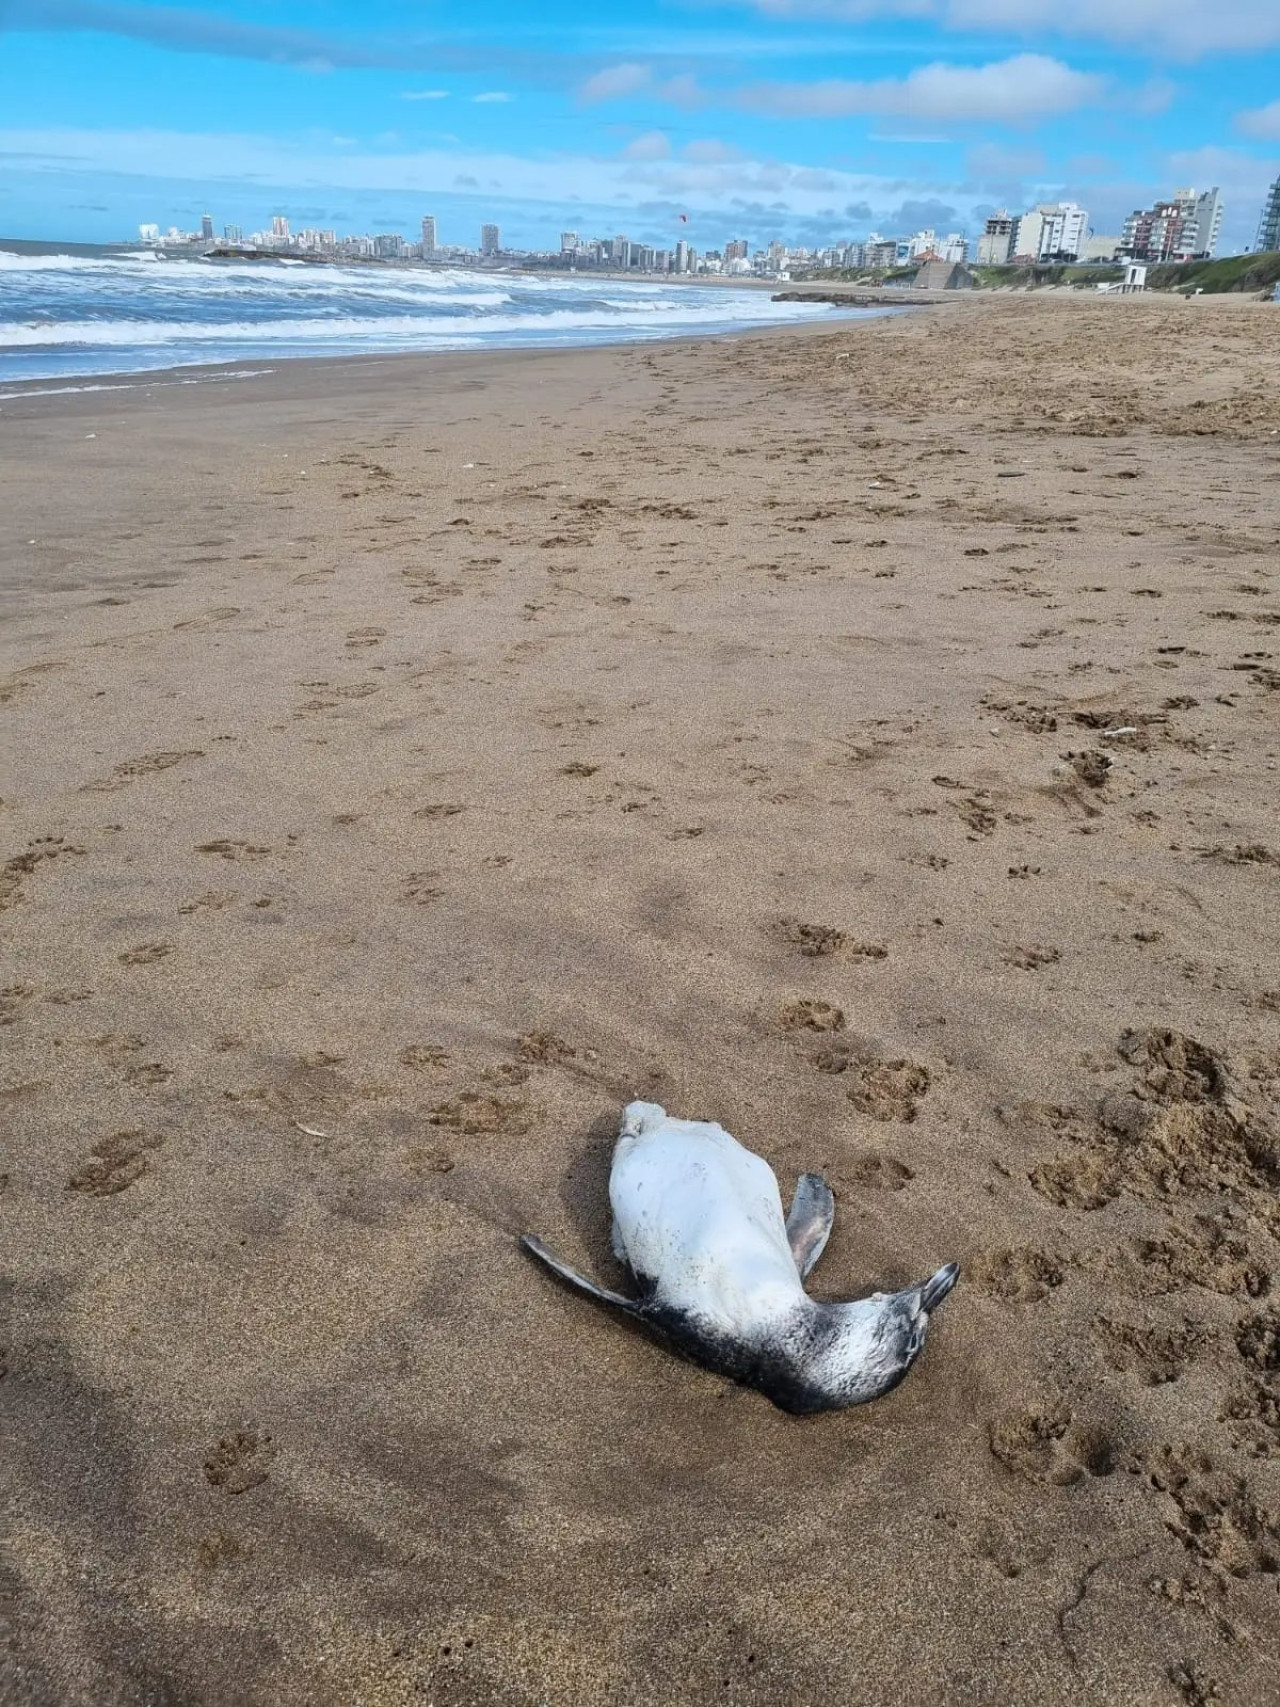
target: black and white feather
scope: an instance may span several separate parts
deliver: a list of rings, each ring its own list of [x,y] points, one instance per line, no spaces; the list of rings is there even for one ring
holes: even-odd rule
[[[677,1120],[657,1104],[638,1102],[628,1105],[614,1153],[610,1181],[613,1250],[633,1275],[639,1295],[633,1299],[600,1287],[554,1256],[533,1234],[524,1237],[525,1246],[566,1282],[641,1322],[682,1353],[705,1367],[762,1392],[784,1411],[807,1413],[859,1404],[886,1393],[902,1380],[923,1347],[930,1316],[954,1286],[959,1270],[953,1262],[913,1287],[848,1303],[825,1304],[809,1299],[802,1284],[826,1246],[834,1216],[834,1195],[820,1175],[802,1175],[786,1218],[772,1168],[716,1123]]]

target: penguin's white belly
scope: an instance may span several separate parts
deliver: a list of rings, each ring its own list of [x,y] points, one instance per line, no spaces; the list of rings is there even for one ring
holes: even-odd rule
[[[716,1124],[668,1119],[652,1105],[634,1105],[616,1149],[610,1181],[615,1247],[641,1282],[652,1287],[654,1302],[691,1315],[709,1326],[750,1340],[803,1299],[803,1290],[789,1243],[777,1181],[770,1166]]]

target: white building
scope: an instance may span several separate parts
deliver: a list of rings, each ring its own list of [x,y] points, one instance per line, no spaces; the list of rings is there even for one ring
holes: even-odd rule
[[[1192,255],[1213,258],[1220,236],[1223,217],[1223,207],[1219,189],[1216,187],[1198,194],[1193,188],[1175,191],[1175,201],[1189,208],[1183,231],[1183,247],[1189,247]]]
[[[160,229],[157,223],[143,223],[138,226],[140,241],[145,244],[158,244],[160,240]]]
[[[1067,257],[1074,259],[1080,255],[1087,241],[1088,215],[1084,209],[1073,203],[1041,204],[1019,217],[1011,246],[1011,257],[1020,261],[1039,262]]]
[[[499,225],[492,223],[484,223],[481,227],[481,255],[486,256],[496,256],[500,250],[500,234]]]
[[[560,235],[560,254],[576,254],[579,244],[579,234],[575,231],[563,231]]]

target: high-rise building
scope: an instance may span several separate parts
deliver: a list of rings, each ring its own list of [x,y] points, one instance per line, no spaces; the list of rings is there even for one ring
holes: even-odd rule
[[[1271,188],[1261,216],[1255,248],[1260,252],[1280,250],[1280,175]]]
[[[1170,200],[1155,203],[1152,208],[1135,210],[1125,222],[1121,243],[1121,252],[1137,260],[1152,263],[1212,256],[1218,243],[1223,217],[1223,208],[1219,190],[1215,188],[1199,193],[1193,188],[1179,189]]]
[[[680,240],[676,243],[673,267],[673,272],[684,273],[689,270],[689,247],[686,241]]]
[[[287,242],[290,237],[290,229],[288,217],[278,214],[273,216],[272,225],[272,235],[275,240]]]
[[[481,225],[481,254],[485,256],[496,256],[500,250],[500,232],[498,224],[486,223]]]
[[[1032,263],[1077,258],[1084,248],[1088,229],[1088,213],[1077,204],[1076,203],[1041,204],[1018,218],[1011,243],[1010,258]]]
[[[1010,257],[1015,231],[1018,221],[1001,208],[997,213],[987,219],[977,246],[977,264],[985,266],[998,266],[1007,264]]]
[[[212,241],[214,238],[214,229],[212,217],[209,213],[202,214],[201,229],[201,239],[204,241]]]
[[[437,247],[437,237],[436,220],[434,216],[423,216],[421,223],[421,243],[422,255],[424,259],[431,259],[435,254]]]
[[[747,259],[749,248],[747,240],[741,239],[734,239],[725,244],[724,259],[726,266],[734,261]]]
[[[574,231],[562,231],[560,235],[560,253],[565,254],[576,253],[579,246],[579,234]]]
[[[403,237],[399,234],[377,234],[374,238],[374,252],[377,257],[383,259],[398,259],[402,257],[406,246]]]
[[[228,224],[224,226],[223,235],[224,241],[234,244],[240,244],[243,240],[243,234],[242,227],[238,224]]]
[[[1195,255],[1211,258],[1215,254],[1221,232],[1224,212],[1219,188],[1215,187],[1198,195],[1194,190],[1180,191],[1176,194],[1194,201]]]

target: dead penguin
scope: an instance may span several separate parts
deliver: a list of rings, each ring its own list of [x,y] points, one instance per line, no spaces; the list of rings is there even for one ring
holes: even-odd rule
[[[952,1262],[914,1287],[853,1302],[826,1304],[808,1298],[802,1284],[826,1246],[834,1218],[834,1195],[821,1175],[802,1175],[786,1220],[772,1167],[715,1123],[674,1119],[655,1103],[635,1102],[627,1106],[610,1173],[613,1250],[634,1276],[641,1296],[633,1300],[603,1289],[555,1257],[534,1235],[525,1235],[523,1244],[558,1275],[587,1294],[637,1319],[676,1349],[716,1373],[757,1389],[785,1411],[801,1414],[856,1405],[885,1394],[900,1382],[923,1348],[929,1317],[954,1286],[959,1268]]]

